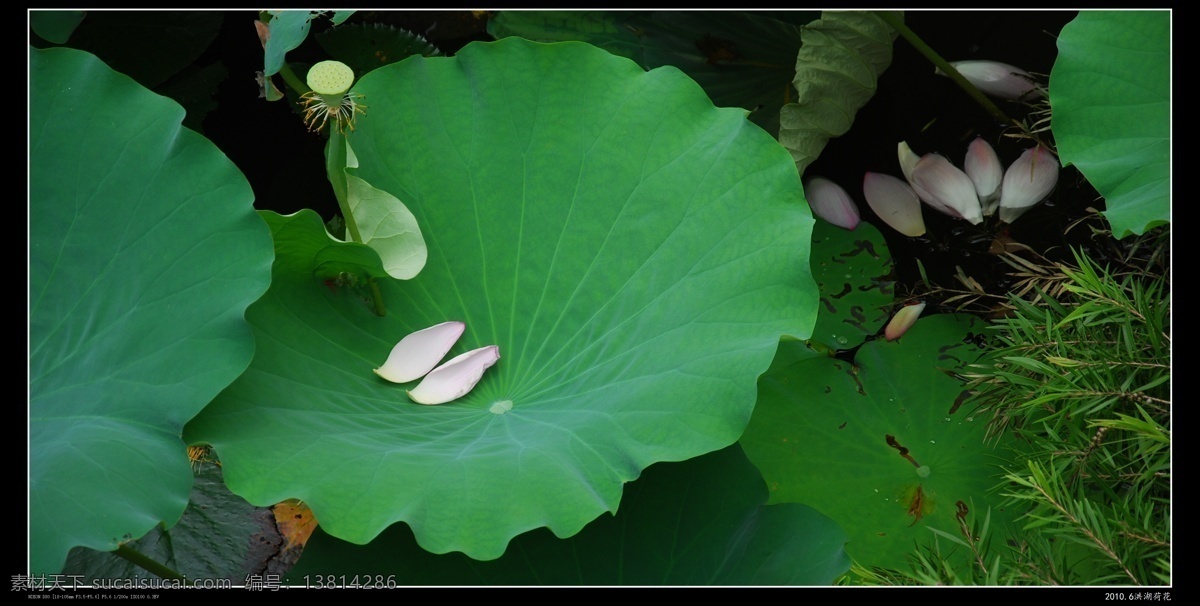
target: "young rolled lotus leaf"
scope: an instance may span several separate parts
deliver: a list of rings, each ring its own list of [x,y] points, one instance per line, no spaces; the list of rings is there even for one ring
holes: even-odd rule
[[[868,204],[877,215],[895,230],[907,236],[912,237],[923,235],[926,231],[921,210],[920,200],[911,186],[903,180],[890,175],[867,171],[863,181],[863,192]]]
[[[990,144],[981,137],[977,137],[969,146],[964,163],[964,171],[971,179],[975,186],[980,202],[983,216],[992,216],[998,206],[1001,184],[1003,177],[1003,168],[998,157]]]
[[[910,328],[914,325],[926,306],[924,302],[912,305],[908,305],[900,309],[893,317],[885,329],[885,338],[889,341],[893,341],[901,337]]]
[[[809,204],[814,214],[837,226],[853,231],[860,222],[860,216],[856,205],[847,192],[840,186],[827,178],[819,177],[812,177],[804,181],[804,187]]]
[[[480,380],[485,370],[495,364],[500,357],[498,345],[490,345],[461,354],[430,372],[416,388],[407,392],[411,399],[419,404],[434,405],[445,403],[466,395]]]
[[[982,211],[974,183],[963,171],[955,166],[946,158],[938,154],[926,154],[914,168],[911,176],[914,188],[923,200],[948,215],[967,220],[973,224],[982,223]],[[928,199],[921,193],[928,194]]]
[[[984,93],[996,97],[1011,100],[1030,100],[1042,97],[1044,93],[1028,72],[1014,66],[1000,62],[984,60],[953,61],[950,64],[971,83]],[[941,71],[937,70],[938,74],[944,75]]]
[[[1026,212],[1030,208],[1043,200],[1053,191],[1059,177],[1059,164],[1057,158],[1044,147],[1038,146],[1027,150],[1006,170],[1001,188],[1000,207],[1000,217],[1002,221],[1010,223]]]
[[[454,345],[465,330],[465,324],[457,321],[448,321],[407,335],[397,343],[382,366],[373,370],[377,375],[394,383],[406,383],[422,377],[429,373]]]

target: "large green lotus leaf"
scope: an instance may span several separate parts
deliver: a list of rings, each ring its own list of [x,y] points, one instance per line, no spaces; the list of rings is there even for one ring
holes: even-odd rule
[[[761,379],[758,405],[740,444],[762,472],[772,493],[771,503],[805,503],[833,518],[851,535],[847,551],[858,564],[903,569],[915,543],[928,544],[935,538],[929,527],[962,537],[956,516],[956,502],[963,501],[973,521],[981,520],[990,505],[992,533],[1006,533],[1011,515],[1000,510],[1001,499],[992,492],[1009,449],[985,444],[986,419],[972,417],[967,407],[962,407],[963,383],[951,375],[977,360],[980,351],[974,343],[983,329],[983,322],[973,317],[938,315],[922,318],[898,341],[873,340],[861,346],[853,363],[830,357],[805,357],[788,367],[775,367]],[[957,552],[954,561],[965,564],[970,553]],[[803,346],[785,342],[780,349]]]
[[[271,290],[247,317],[257,330],[259,348],[251,368],[189,426],[189,440],[211,442],[220,454],[231,489],[256,504],[301,498],[331,535],[364,544],[394,522],[407,521],[422,547],[435,553],[460,550],[477,559],[499,558],[512,536],[543,526],[566,538],[603,512],[616,510],[624,484],[654,462],[683,460],[727,446],[742,433],[755,401],[755,378],[768,367],[781,334],[807,338],[814,320],[817,293],[807,265],[812,220],[788,153],[735,109],[715,109],[698,86],[673,67],[646,72],[631,62],[581,43],[542,44],[513,38],[467,46],[454,58],[412,58],[368,73],[356,88],[373,103],[350,139],[361,165],[358,176],[403,200],[415,215],[428,244],[428,264],[410,282],[378,281],[389,313],[383,318],[313,281],[311,259],[280,251]],[[502,357],[468,396],[443,406],[419,406],[372,372],[405,334],[448,320],[465,321],[467,331],[449,355],[496,343]],[[308,228],[327,239],[318,221]]]
[[[239,584],[244,583],[248,575],[262,573],[270,559],[277,557],[283,542],[271,509],[255,507],[230,492],[224,484],[220,467],[212,462],[195,465],[195,481],[188,506],[178,523],[169,529],[157,527],[143,537],[128,544],[130,548],[192,579],[227,579]],[[70,551],[63,574],[78,575],[85,580],[100,579],[147,579],[156,577],[152,573],[115,554],[78,547]]]
[[[791,151],[800,174],[819,156],[830,138],[840,136],[848,131],[858,110],[870,100],[877,89],[878,79],[892,61],[892,43],[898,34],[872,11],[825,11],[820,20],[803,27],[802,44],[796,57],[793,84],[797,92],[797,102],[782,106],[780,117],[779,142]]]
[[[184,511],[192,479],[180,434],[183,424],[247,367],[255,345],[242,313],[267,287],[272,256],[267,229],[252,209],[252,189],[230,161],[205,139],[179,125],[185,113],[175,102],[153,94],[85,52],[62,48],[31,51],[29,318],[31,570],[57,573],[72,545],[112,551],[123,540],[140,536],[160,522],[174,523]]]
[[[420,549],[406,525],[395,524],[367,546],[357,546],[317,532],[308,543],[299,563],[290,573],[289,584],[302,584],[304,577],[371,574],[404,585],[826,585],[850,569],[845,549],[846,535],[836,523],[807,506],[792,503],[765,505],[768,494],[761,475],[737,445],[680,463],[655,464],[628,487],[620,510],[613,516],[602,516],[570,539],[560,540],[543,528],[516,537],[503,557],[489,562],[476,562],[459,553],[436,555]]]
[[[1117,238],[1143,233],[1150,228],[1170,221],[1171,33],[1169,11],[1083,11],[1063,28],[1058,38],[1059,55],[1051,72],[1048,93],[1053,112],[1051,125],[1063,165],[1074,164],[1105,199],[1106,215]]]
[[[772,18],[768,14],[754,14],[737,11],[705,12],[674,11],[502,11],[488,22],[488,32],[498,38],[513,35],[541,41],[577,40],[593,44],[618,55],[630,58],[646,69],[669,65],[679,68],[700,84],[716,105],[751,109],[750,119],[773,135],[779,133],[779,109],[795,98],[792,83],[795,60],[801,41],[801,22],[818,19],[821,13],[813,11],[788,13],[789,21]]]
[[[821,220],[814,226],[812,252],[812,270],[819,287],[821,304],[811,340],[830,350],[845,350],[857,347],[869,336],[877,334],[888,320],[888,311],[893,302],[892,259],[885,240],[877,228],[866,222],[861,222],[853,232]]]

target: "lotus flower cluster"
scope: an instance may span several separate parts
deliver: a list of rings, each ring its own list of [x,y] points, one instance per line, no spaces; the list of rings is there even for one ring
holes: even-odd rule
[[[384,364],[373,371],[382,378],[395,383],[407,383],[425,377],[417,387],[406,392],[411,399],[419,404],[433,405],[445,403],[466,395],[480,380],[485,370],[495,364],[499,357],[498,345],[490,345],[464,353],[434,368],[456,342],[465,330],[465,323],[454,321],[439,324],[407,335],[393,348]]]

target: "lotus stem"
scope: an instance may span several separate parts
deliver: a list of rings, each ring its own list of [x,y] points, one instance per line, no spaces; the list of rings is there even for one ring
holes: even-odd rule
[[[919,52],[956,83],[984,109],[1000,122],[1017,127],[1028,135],[1032,136],[1020,122],[1008,116],[981,91],[964,77],[949,63],[920,38],[917,34],[907,27],[896,13],[885,11],[877,11],[876,15],[892,27]]]
[[[161,578],[181,580],[186,579],[183,575],[143,554],[125,544],[120,544],[113,553],[118,556]]]

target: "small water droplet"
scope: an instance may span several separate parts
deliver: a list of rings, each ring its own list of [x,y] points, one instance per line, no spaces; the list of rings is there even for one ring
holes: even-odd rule
[[[500,415],[512,409],[514,403],[510,400],[503,400],[493,403],[488,410],[493,414]]]

